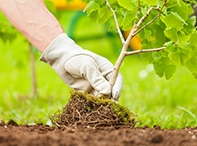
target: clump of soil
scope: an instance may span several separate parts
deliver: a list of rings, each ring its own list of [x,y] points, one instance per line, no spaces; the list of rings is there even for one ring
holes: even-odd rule
[[[134,127],[134,126],[136,122],[135,117],[137,116],[131,112],[126,108],[104,97],[96,97],[92,95],[82,92],[80,92],[72,90],[71,92],[71,96],[69,99],[69,101],[63,109],[64,110],[60,110],[54,114],[51,118],[52,123],[57,126],[59,127],[72,126],[88,126],[92,127],[103,126],[125,126]]]

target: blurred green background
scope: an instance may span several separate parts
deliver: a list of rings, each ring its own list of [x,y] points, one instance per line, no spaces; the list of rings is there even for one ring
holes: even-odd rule
[[[66,104],[70,95],[70,88],[66,85],[61,80],[51,68],[51,67],[44,63],[39,61],[40,53],[34,49],[37,83],[37,92],[35,97],[32,93],[32,75],[31,70],[29,44],[23,36],[14,29],[1,12],[0,14],[1,26],[6,26],[0,30],[5,32],[3,33],[16,34],[15,39],[11,40],[2,40],[0,35],[0,120],[7,122],[12,119],[21,124],[31,124],[41,122],[45,124],[50,124],[50,115],[51,115]],[[151,127],[156,124],[161,126],[163,128],[181,128],[189,126],[197,126],[197,81],[189,71],[189,70],[183,67],[179,66],[173,77],[169,80],[156,76],[153,66],[141,60],[139,55],[135,55],[126,58],[120,70],[124,79],[124,84],[122,93],[120,99],[120,104],[127,106],[131,111],[138,115],[138,119],[140,122],[136,126],[142,126],[147,125]],[[75,40],[77,44],[86,49],[105,57],[115,64],[117,58],[121,49],[121,43],[117,33],[109,32],[107,25],[100,25],[89,20],[87,16],[81,12],[77,11],[55,11],[50,3],[48,7],[57,18],[62,25],[66,33],[71,36]]]

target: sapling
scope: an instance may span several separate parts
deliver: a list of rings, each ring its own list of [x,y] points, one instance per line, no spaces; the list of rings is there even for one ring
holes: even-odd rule
[[[149,63],[153,63],[154,69],[157,75],[161,77],[165,76],[167,80],[172,76],[176,69],[176,66],[180,64],[187,67],[191,71],[196,78],[197,76],[197,31],[194,25],[195,25],[196,20],[195,16],[189,17],[193,12],[191,4],[196,4],[195,0],[189,0],[185,1],[181,0],[169,0],[171,1],[163,0],[97,0],[83,0],[88,3],[87,7],[84,9],[90,18],[102,24],[106,22],[111,23],[110,29],[115,28],[119,35],[122,43],[122,48],[121,52],[112,72],[111,77],[109,81],[112,87],[114,84],[121,64],[125,57],[130,55],[137,54],[141,54],[142,59],[149,61]],[[142,47],[140,50],[131,51],[127,51],[131,40],[136,34],[142,39],[141,43]],[[129,36],[125,39],[122,33],[121,29],[125,31],[130,30]],[[146,49],[151,48],[153,49]]]
[[[175,71],[176,65],[181,64],[189,68],[192,73],[196,76],[197,74],[197,45],[195,41],[197,38],[197,32],[194,25],[196,19],[195,17],[187,18],[192,12],[191,3],[195,3],[195,1],[189,1],[185,2],[180,0],[173,0],[169,1],[165,0],[110,0],[83,0],[88,3],[88,4],[84,11],[88,14],[90,18],[101,23],[101,24],[107,22],[112,26],[109,28],[115,28],[119,35],[122,43],[122,49],[119,57],[114,67],[111,77],[109,81],[112,87],[114,85],[118,72],[122,62],[126,56],[136,54],[143,54],[142,57],[152,63],[157,74],[161,77],[165,75],[166,79],[169,79]],[[103,125],[108,126],[127,125],[134,126],[136,122],[136,116],[127,110],[126,108],[121,110],[120,105],[110,101],[104,97],[99,98],[83,93],[75,92],[71,94],[69,102],[62,111],[58,111],[55,115],[51,117],[53,123],[59,127],[63,127],[71,125],[78,125],[87,126],[87,124],[95,127]],[[131,51],[127,51],[131,40],[137,34],[142,40],[142,48],[139,50]],[[124,38],[121,30],[130,30],[129,38]],[[151,48],[153,49],[146,49]]]
[[[152,5],[151,8],[146,12],[145,16],[142,17],[137,24],[134,24],[133,28],[131,30],[129,35],[127,39],[125,40],[121,32],[117,19],[115,11],[112,8],[107,0],[106,1],[106,3],[107,5],[113,13],[113,15],[118,32],[123,45],[122,50],[112,72],[112,74],[109,81],[112,87],[115,83],[115,82],[118,72],[119,69],[123,60],[125,57],[126,56],[139,53],[148,52],[152,52],[162,50],[166,47],[163,47],[155,49],[150,49],[142,50],[127,52],[128,47],[130,42],[132,38],[136,35],[144,28],[148,25],[155,21],[160,15],[167,1],[168,0],[165,0],[160,10],[159,11],[158,15],[152,20],[139,29],[139,28],[148,16],[151,11],[151,10],[155,9],[159,9],[159,7],[155,8]],[[140,0],[138,0],[138,8],[140,8]],[[136,13],[137,15],[137,12]]]

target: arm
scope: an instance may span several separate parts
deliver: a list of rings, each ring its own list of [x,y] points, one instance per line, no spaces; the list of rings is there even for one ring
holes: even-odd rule
[[[44,51],[55,38],[60,34],[64,32],[61,26],[54,16],[52,15],[46,7],[43,1],[44,0],[0,0],[0,10],[13,25],[31,42],[42,54]]]
[[[107,59],[100,56],[89,51],[83,49],[79,46],[71,39],[65,34],[61,26],[54,16],[49,12],[44,3],[43,0],[0,0],[0,9],[10,22],[42,53],[40,60],[49,64],[56,72],[65,83],[70,87],[76,90],[87,92],[97,96],[102,95],[111,95],[112,93],[113,100],[117,101],[121,93],[122,87],[122,77],[119,72],[115,85],[112,88],[109,82],[109,78],[113,69],[113,65]]]

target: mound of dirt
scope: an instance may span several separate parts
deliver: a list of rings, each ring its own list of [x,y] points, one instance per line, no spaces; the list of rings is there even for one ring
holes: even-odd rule
[[[83,92],[79,92],[72,90],[71,92],[71,96],[69,99],[69,101],[63,109],[64,110],[60,110],[54,114],[51,118],[52,123],[57,126],[59,127],[72,126],[95,127],[100,126],[125,126],[134,127],[134,126],[136,122],[135,117],[137,116],[131,112],[126,108],[104,97],[96,97],[92,95]]]

